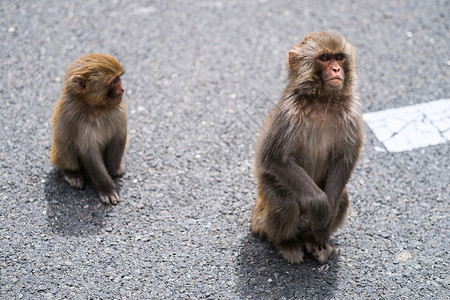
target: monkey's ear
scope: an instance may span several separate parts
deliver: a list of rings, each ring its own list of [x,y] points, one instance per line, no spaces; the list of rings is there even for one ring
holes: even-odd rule
[[[296,70],[297,58],[297,54],[295,52],[291,51],[289,53],[288,64],[289,62],[289,67],[292,72],[295,72]]]
[[[82,93],[85,91],[86,87],[86,80],[83,78],[79,77],[74,79],[74,88],[77,92]]]

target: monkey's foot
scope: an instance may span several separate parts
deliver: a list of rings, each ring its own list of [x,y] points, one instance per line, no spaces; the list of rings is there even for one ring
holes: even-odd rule
[[[261,239],[263,239],[266,235],[264,230],[263,221],[261,216],[255,213],[253,213],[250,222],[250,230],[252,233],[252,234]]]
[[[76,172],[63,172],[64,179],[68,182],[70,186],[75,188],[82,189],[84,188],[84,180],[81,174]]]
[[[294,264],[299,264],[303,262],[304,254],[303,248],[300,242],[298,241],[288,241],[277,244],[276,246],[283,258],[287,260],[289,263]]]
[[[263,231],[261,226],[259,226],[253,222],[253,218],[252,217],[250,228],[251,233],[260,239],[263,239],[265,236],[266,235],[264,231]]]
[[[305,244],[306,251],[311,254],[312,254],[314,258],[318,260],[320,264],[326,263],[334,250],[332,246],[327,243],[319,250],[319,246],[313,245],[314,244],[309,242]]]
[[[113,192],[107,193],[99,192],[99,196],[101,201],[106,204],[111,204],[116,205],[119,201],[119,197],[116,191],[111,191]]]

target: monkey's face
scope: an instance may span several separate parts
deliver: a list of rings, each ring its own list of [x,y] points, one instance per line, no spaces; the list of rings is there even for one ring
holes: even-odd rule
[[[124,93],[124,89],[120,76],[118,76],[113,79],[113,81],[108,85],[107,90],[107,95],[106,93],[107,102],[111,104],[117,104],[121,102]]]
[[[323,32],[319,32],[308,35],[289,52],[288,61],[288,88],[294,88],[296,92],[304,96],[317,97],[336,97],[340,95],[352,95],[356,87],[357,78],[355,65],[356,61],[355,51],[352,45],[346,42],[344,38],[340,35]]]
[[[87,54],[76,61],[70,66],[66,75],[66,79],[65,92],[91,105],[100,107],[105,106],[118,105],[122,100],[124,89],[120,77],[124,72],[123,68],[117,60],[112,56],[104,54]]]
[[[319,67],[320,73],[320,77],[324,85],[329,88],[336,89],[334,88],[340,89],[342,88],[345,80],[345,76],[344,65],[346,61],[347,57],[344,53],[323,53],[315,58],[316,63]]]

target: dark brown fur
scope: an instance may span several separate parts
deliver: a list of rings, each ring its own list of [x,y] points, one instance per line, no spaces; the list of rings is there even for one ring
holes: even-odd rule
[[[61,98],[56,105],[52,121],[53,133],[53,144],[50,156],[51,162],[59,168],[67,182],[72,186],[80,189],[84,187],[84,179],[82,174],[87,174],[97,187],[101,202],[115,204],[119,201],[116,187],[111,177],[122,175],[125,171],[122,158],[127,140],[127,124],[128,120],[126,106],[123,96],[124,90],[120,78],[123,72],[123,68],[115,58],[109,55],[99,54],[88,54],[74,62],[68,69]]]
[[[282,94],[281,98],[267,118],[261,130],[255,149],[255,175],[258,180],[258,197],[254,206],[251,219],[251,232],[260,237],[267,236],[274,244],[285,259],[292,263],[302,263],[304,254],[304,248],[322,263],[326,262],[333,251],[329,243],[330,234],[337,230],[343,223],[348,211],[349,201],[346,185],[359,156],[363,138],[362,120],[355,90],[357,83],[354,48],[340,35],[322,32],[307,35],[289,54],[288,65],[288,83]],[[339,61],[331,60],[323,62],[318,58],[326,52],[334,59],[336,53],[345,54],[345,60]],[[331,73],[340,78],[328,82]]]

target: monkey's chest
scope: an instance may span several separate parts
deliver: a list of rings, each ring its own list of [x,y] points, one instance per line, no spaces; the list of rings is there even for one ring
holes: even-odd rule
[[[120,126],[116,123],[109,122],[109,120],[104,118],[96,119],[86,123],[85,127],[80,130],[81,136],[84,140],[90,144],[94,143],[98,145],[100,149],[104,148],[116,135],[120,134],[121,130]]]
[[[301,147],[297,148],[296,157],[298,162],[305,170],[312,179],[317,182],[322,179],[328,171],[329,162],[339,143],[339,129],[333,126],[327,116],[323,116],[317,115],[313,121],[315,126],[308,127],[302,132],[300,133],[301,139]]]
[[[331,116],[325,112],[323,111],[312,113],[311,120],[315,126],[323,126],[333,121]]]

